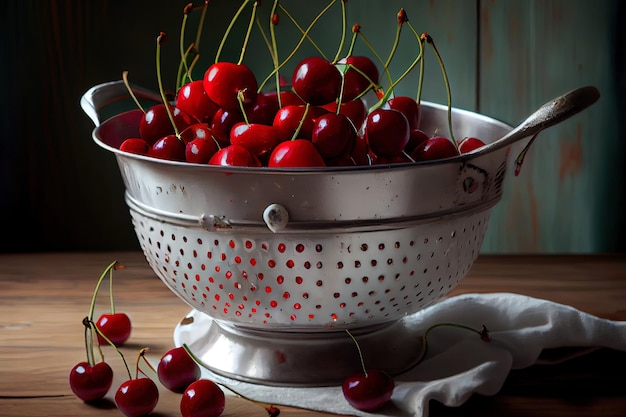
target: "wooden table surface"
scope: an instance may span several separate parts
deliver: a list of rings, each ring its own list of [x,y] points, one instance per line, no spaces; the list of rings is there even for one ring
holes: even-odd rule
[[[92,292],[98,277],[108,263],[116,259],[128,267],[115,282],[117,310],[126,312],[133,321],[132,343],[122,349],[127,358],[135,358],[140,347],[150,347],[148,358],[156,360],[173,345],[172,334],[174,327],[190,309],[156,278],[139,252],[118,253],[0,254],[0,416],[22,417],[91,416],[122,416],[109,397],[95,406],[85,404],[73,396],[68,384],[68,372],[76,363],[85,359],[82,319],[87,315]],[[474,396],[460,408],[448,408],[432,402],[430,416],[626,416],[626,353],[603,349],[558,365],[536,366],[512,372],[500,393],[490,397]],[[626,256],[481,256],[465,279],[452,294],[475,292],[515,292],[567,304],[597,316],[617,320],[626,320]],[[242,399],[228,396],[224,416],[268,416],[262,407]],[[179,416],[179,396],[162,389],[161,399],[153,415],[160,417]],[[123,366],[118,356],[109,348],[105,348],[105,356],[115,370],[114,388],[124,380]],[[321,416],[325,414],[280,406],[281,416]],[[96,310],[107,311],[106,296]]]

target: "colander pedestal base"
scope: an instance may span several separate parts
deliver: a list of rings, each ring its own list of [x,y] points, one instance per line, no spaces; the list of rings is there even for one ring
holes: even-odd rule
[[[340,384],[349,374],[362,370],[357,347],[345,330],[309,331],[260,330],[236,326],[216,320],[197,310],[192,310],[177,326],[174,333],[175,346],[186,344],[195,355],[200,358],[210,371],[226,377],[242,381],[267,385],[302,386],[319,386]],[[404,371],[418,363],[421,352],[421,337],[414,328],[407,325],[406,318],[398,321],[349,330],[351,334],[356,338],[368,369],[382,369],[393,376]]]

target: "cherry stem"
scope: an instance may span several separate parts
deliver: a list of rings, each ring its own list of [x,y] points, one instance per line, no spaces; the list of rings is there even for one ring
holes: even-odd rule
[[[455,137],[452,126],[452,98],[449,81],[443,60],[436,46],[432,37],[429,34],[425,33],[421,36],[425,38],[427,43],[431,45],[439,62],[440,67],[442,72],[446,89],[447,98],[448,106],[448,122],[451,138],[458,151],[458,143]]]
[[[181,56],[181,63],[185,70],[182,79],[180,79],[180,85],[183,85],[185,82],[185,78],[187,78],[191,81],[190,71],[187,63],[188,53],[193,47],[193,42],[186,52],[184,37],[186,30],[187,23],[189,14],[191,11],[194,3],[188,3],[184,9],[183,16],[183,20],[181,26],[179,45],[179,48]]]
[[[390,72],[387,66],[385,66],[385,62],[383,60],[361,30],[360,31],[359,29],[358,34],[360,38],[364,43],[377,59],[382,66],[384,71],[388,78],[390,84],[394,83],[393,82]]]
[[[348,329],[345,329],[346,332],[353,341],[355,343],[363,372],[364,372],[366,379],[368,375],[365,365],[361,349],[356,339]]]
[[[115,314],[115,306],[113,292],[113,272],[112,268],[109,272],[109,290],[110,306],[110,310],[111,314]]]
[[[418,87],[416,101],[419,107],[421,102],[421,98],[424,78],[425,66],[424,44],[422,38],[407,19],[407,24],[419,43],[420,49],[421,60],[420,61],[420,70],[419,74]]]
[[[517,157],[515,161],[516,165],[514,173],[515,176],[518,176],[521,171],[522,166],[526,155],[531,146],[535,140],[538,136],[540,132],[537,132],[532,136],[530,140],[523,149]]]
[[[279,415],[279,410],[272,404],[259,402],[245,396],[234,389],[230,387],[219,384],[224,388],[241,398],[247,401],[249,401],[262,407],[270,414],[270,417],[275,417]],[[188,345],[183,343],[182,346],[191,358],[200,366],[210,371],[212,370],[198,357],[192,352]]]
[[[290,59],[294,56],[306,38],[307,38],[308,34],[313,27],[319,20],[330,8],[336,0],[332,0],[314,19],[309,25],[294,48],[285,60],[277,66],[274,69],[263,81],[260,85],[258,91],[262,91],[263,87],[269,80],[273,76],[278,73],[283,66],[287,64]]]
[[[227,38],[234,25],[238,18],[241,14],[250,0],[244,0],[244,1],[237,11],[234,17],[233,17],[222,38],[215,57],[215,63],[219,62],[219,59]]]
[[[342,32],[340,41],[338,49],[335,58],[333,59],[333,63],[336,63],[340,58],[340,56],[345,44],[346,32],[347,31],[346,12],[345,2],[344,1],[340,1],[341,8],[342,28]]]
[[[118,267],[118,261],[114,261],[108,265],[105,269],[100,276],[98,280],[92,296],[88,318],[89,321],[93,321],[93,316],[95,308],[96,300],[100,287],[103,281],[106,276],[112,269],[116,268],[124,268],[120,264]]]
[[[120,356],[122,360],[126,370],[129,376],[129,379],[132,379],[132,376],[126,360],[123,354],[119,348],[97,327],[93,320],[89,320],[90,328],[109,344]]]
[[[310,31],[305,31],[299,24],[295,18],[281,5],[279,5],[281,10],[290,20],[294,25],[300,32],[310,43],[323,58],[328,59],[324,53],[314,40],[310,37],[308,33]]]
[[[91,330],[89,318],[85,317],[82,322],[84,326],[84,333],[85,345],[87,361],[89,365],[94,366],[95,362],[94,354],[93,349],[93,338]]]
[[[282,101],[280,93],[280,80],[279,65],[278,48],[277,44],[276,35],[275,25],[273,19],[274,15],[275,15],[279,0],[274,0],[270,14],[269,18],[270,20],[269,26],[270,30],[271,48],[271,53],[274,70],[277,96],[279,108],[282,108]],[[262,87],[257,91],[260,92]]]
[[[396,29],[395,37],[393,45],[389,55],[385,63],[384,64],[384,68],[388,68],[396,52],[398,47],[403,24],[405,20],[400,18],[401,14],[405,12],[402,8],[398,14],[398,25]]]
[[[124,71],[123,70],[122,75],[123,82],[127,89],[129,93],[129,94],[139,109],[144,113],[146,112],[144,108],[141,105],[139,101],[134,93],[133,89],[132,89],[128,80],[128,71]]]
[[[189,81],[193,81],[191,74],[192,65],[187,66],[186,60],[187,60],[191,52],[196,46],[192,43],[183,53],[179,66],[177,74],[177,83],[176,88],[177,90],[185,84],[185,79],[189,79]],[[194,58],[194,60],[199,57],[197,54]]]
[[[252,30],[254,23],[258,4],[258,0],[253,3],[253,7],[250,20],[248,26],[243,44],[241,48],[241,52],[238,64],[241,64],[243,61],[246,49],[246,47],[249,41],[250,34]]]
[[[170,105],[165,95],[162,80],[160,60],[161,62],[161,44],[165,42],[167,38],[166,32],[161,32],[157,37],[156,58],[156,65],[157,79],[159,91],[167,114],[172,126],[176,137],[181,140],[179,131],[174,120]]]
[[[199,21],[196,33],[196,38],[194,43],[195,47],[199,50],[199,48],[201,37],[203,30],[205,20],[210,0],[205,0],[205,2],[203,6],[202,7],[202,12]]]
[[[246,90],[247,89],[242,89],[244,90],[239,90],[237,93],[237,100],[245,123],[248,125],[250,124],[247,116],[246,111],[244,104],[244,99],[245,101],[244,94]]]
[[[138,378],[140,371],[144,376],[148,377],[148,375],[140,368],[139,364],[142,359],[148,367],[153,373],[157,372],[150,362],[145,358],[145,353],[150,349],[147,347],[143,347],[145,348],[140,349],[137,359],[136,366],[136,374],[135,378]]]
[[[305,110],[293,135],[291,139],[292,140],[293,140],[297,139],[305,120],[308,114],[310,108],[310,104],[307,102],[305,106]]]

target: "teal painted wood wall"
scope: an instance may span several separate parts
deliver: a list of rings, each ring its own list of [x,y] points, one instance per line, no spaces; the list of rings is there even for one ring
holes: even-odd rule
[[[626,8],[620,0],[585,1],[581,0],[350,0],[347,4],[349,26],[356,22],[384,57],[395,35],[395,15],[402,6],[415,29],[432,34],[446,63],[455,106],[480,112],[514,125],[546,101],[575,87],[591,84],[600,88],[602,99],[589,110],[541,134],[528,155],[519,177],[508,176],[503,200],[495,207],[482,250],[486,253],[581,253],[624,251],[626,192],[626,151],[624,143],[626,34],[621,28]],[[122,70],[129,70],[133,81],[151,88],[156,86],[154,66],[154,38],[163,29],[176,39],[186,1],[23,2],[10,0],[2,4],[3,23],[0,34],[0,73],[6,82],[0,120],[3,133],[0,137],[0,213],[6,225],[0,251],[128,249],[138,248],[122,198],[123,189],[114,160],[90,141],[91,124],[77,105],[81,94],[93,84],[119,79]],[[214,0],[209,4],[217,18],[206,30],[202,43],[207,47],[206,62],[237,6],[234,1]],[[445,103],[445,91],[436,61],[429,55],[423,99]],[[331,13],[312,35],[331,56],[337,44],[336,16]],[[418,53],[408,31],[403,31],[403,41],[393,67],[404,68]],[[328,2],[284,0],[285,6],[306,23],[306,16]],[[257,37],[246,52],[246,62],[259,69],[267,65],[267,51]],[[177,49],[174,44],[163,52],[165,80],[172,80],[177,66]],[[242,28],[230,38],[223,58],[238,58]],[[396,89],[401,94],[416,94],[416,72]],[[272,2],[266,1],[259,13],[266,12]]]

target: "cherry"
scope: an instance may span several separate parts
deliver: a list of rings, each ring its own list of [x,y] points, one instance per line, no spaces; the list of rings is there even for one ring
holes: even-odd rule
[[[239,145],[244,147],[261,160],[265,159],[281,140],[274,127],[255,123],[248,124],[242,122],[235,125],[232,129],[230,135],[230,141],[232,145]]]
[[[230,132],[233,126],[238,123],[244,121],[241,111],[237,109],[231,111],[223,109],[219,109],[214,116],[211,125],[211,129],[215,138],[222,147],[230,145]]]
[[[200,122],[209,123],[212,119],[219,106],[212,101],[208,96],[204,88],[204,84],[202,80],[197,80],[189,82],[181,87],[177,94],[176,107],[187,114],[191,116]]]
[[[148,144],[144,139],[140,138],[129,138],[122,142],[119,148],[121,151],[141,155],[147,155],[150,146]]]
[[[114,397],[116,406],[122,413],[128,417],[138,417],[148,415],[155,409],[158,402],[159,396],[158,388],[152,379],[145,377],[126,380],[122,383],[116,392]]]
[[[377,370],[370,370],[366,372],[361,371],[354,374],[345,379],[342,384],[342,391],[349,404],[355,408],[362,411],[374,411],[379,409],[389,402],[391,398],[395,384],[393,380],[388,374],[383,371]]]
[[[472,151],[480,148],[486,145],[482,140],[474,137],[465,137],[459,144],[459,152],[462,154],[468,153]]]
[[[305,139],[296,139],[283,142],[279,143],[269,157],[268,167],[292,168],[305,168],[322,167],[326,166],[325,162],[313,143],[309,140]]]
[[[178,137],[174,133],[163,137],[157,140],[148,151],[148,156],[159,159],[175,161],[184,161],[186,148],[185,143]]]
[[[356,56],[352,55],[338,62],[339,64],[350,65],[344,74],[344,83],[342,101],[350,101],[360,96],[379,82],[379,72],[375,63],[368,56]]]
[[[423,131],[419,129],[411,129],[410,134],[409,141],[405,148],[405,152],[410,153],[421,143],[429,139],[429,136]]]
[[[230,145],[220,149],[212,156],[208,162],[209,165],[230,166],[253,167],[262,167],[259,159],[244,147],[239,145]]]
[[[346,331],[356,345],[361,364],[362,370],[355,373],[347,377],[342,384],[342,391],[345,398],[350,405],[359,410],[364,411],[374,411],[379,409],[385,405],[390,401],[395,385],[393,379],[385,372],[381,370],[366,370],[361,350],[356,339],[347,329]]]
[[[339,113],[344,115],[350,119],[353,124],[358,131],[360,129],[367,116],[368,112],[365,102],[359,99],[350,101],[342,102],[339,108]],[[337,102],[333,102],[322,106],[321,107],[326,110],[333,113],[337,113]]]
[[[212,381],[207,379],[199,379],[191,384],[183,393],[180,404],[180,409],[182,417],[217,417],[221,415],[225,407],[225,395],[218,385]]]
[[[287,91],[281,91],[280,93],[281,107],[284,107],[290,105],[305,105],[306,103],[294,92],[290,90],[285,90]]]
[[[153,145],[159,139],[167,135],[176,133],[173,127],[164,104],[156,104],[145,112],[140,121],[139,129],[140,135],[149,145]],[[179,131],[184,129],[196,121],[190,116],[178,108],[170,105],[170,109],[176,126]]]
[[[317,106],[311,106],[299,105],[288,105],[282,107],[276,114],[272,124],[276,129],[277,133],[282,140],[288,140],[293,139],[297,131],[299,138],[311,139],[314,120],[318,117],[328,112],[327,110]]]
[[[334,158],[340,155],[347,147],[353,143],[356,138],[356,131],[351,121],[345,116],[341,114],[331,113],[327,113],[315,119],[312,134],[312,141],[315,146],[323,158]]]
[[[170,349],[164,354],[160,360],[157,367],[157,374],[160,381],[165,387],[174,392],[181,393],[185,391],[189,385],[196,381],[200,378],[201,374],[200,368],[186,350],[183,346]]]
[[[124,313],[112,313],[108,314],[102,314],[96,322],[96,326],[100,331],[105,336],[113,343],[117,346],[120,346],[127,342],[131,333],[131,322],[129,317]],[[105,344],[108,342],[98,333],[98,340],[100,344]]]
[[[409,124],[404,114],[396,110],[379,108],[369,113],[365,123],[365,137],[370,148],[376,155],[393,156],[401,154],[409,141],[410,133],[410,129]]]
[[[92,365],[87,362],[80,362],[71,369],[69,377],[69,383],[73,392],[77,397],[86,402],[94,401],[103,398],[111,387],[113,376],[112,368],[105,362],[100,362],[94,365]]]
[[[203,81],[204,87],[209,98],[219,106],[227,110],[234,110],[240,108],[240,100],[245,106],[254,103],[256,99],[258,85],[254,74],[248,67],[243,64],[237,64],[229,62],[216,62],[209,67],[205,73]]]
[[[396,96],[389,99],[383,107],[399,111],[404,114],[407,119],[409,123],[410,129],[417,129],[419,126],[419,106],[417,102],[412,98],[407,96]]]
[[[246,115],[249,123],[255,123],[267,125],[271,125],[275,116],[279,109],[278,94],[275,92],[270,92],[268,93],[264,93],[258,94],[255,103],[250,107],[246,109]]]
[[[197,138],[186,144],[185,151],[185,160],[190,163],[204,164],[208,163],[210,159],[217,151],[217,144],[211,139],[208,140],[200,138]]]
[[[451,140],[442,136],[434,136],[421,143],[412,151],[411,156],[413,160],[417,162],[442,159],[451,157],[458,156],[459,152],[457,148]]]
[[[203,139],[209,141],[213,141],[213,132],[211,128],[207,124],[203,123],[196,123],[191,125],[185,129],[180,133],[180,139],[186,144],[196,139]]]
[[[329,61],[320,57],[315,56],[306,58],[296,65],[292,77],[292,86],[296,94],[306,102],[314,106],[322,105],[334,101],[338,98],[341,91],[341,75],[337,68]]]

